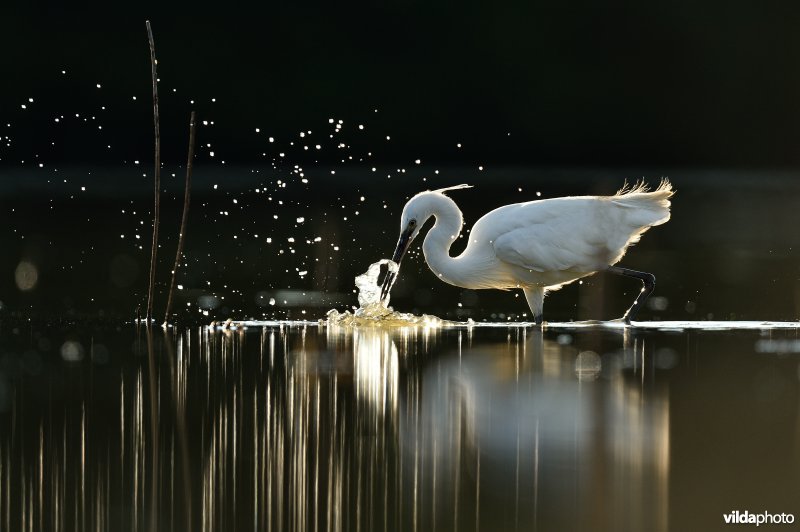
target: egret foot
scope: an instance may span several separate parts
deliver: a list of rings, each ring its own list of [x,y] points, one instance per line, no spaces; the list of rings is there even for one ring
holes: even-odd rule
[[[622,319],[626,324],[630,324],[631,321],[641,308],[649,296],[654,291],[655,285],[655,276],[652,274],[615,266],[610,266],[608,269],[609,272],[619,275],[636,278],[642,281],[643,287],[631,307],[627,310]]]
[[[541,326],[543,323],[543,317],[540,313],[539,315],[535,315],[533,318],[536,325]]]

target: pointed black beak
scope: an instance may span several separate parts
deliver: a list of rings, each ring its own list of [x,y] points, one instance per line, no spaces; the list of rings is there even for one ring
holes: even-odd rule
[[[413,230],[411,227],[402,232],[399,239],[394,253],[392,259],[398,266],[398,271],[401,260],[409,247],[412,240]],[[387,274],[382,285],[381,291],[380,302],[385,302],[394,283],[397,273],[390,270]]]

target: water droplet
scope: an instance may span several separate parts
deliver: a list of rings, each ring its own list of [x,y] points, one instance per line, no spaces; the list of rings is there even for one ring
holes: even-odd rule
[[[34,289],[38,281],[38,269],[34,263],[23,259],[18,265],[15,271],[15,282],[18,288],[22,291],[28,291]]]
[[[68,362],[78,362],[82,360],[84,355],[84,347],[77,341],[68,340],[61,345],[60,353],[63,359]]]

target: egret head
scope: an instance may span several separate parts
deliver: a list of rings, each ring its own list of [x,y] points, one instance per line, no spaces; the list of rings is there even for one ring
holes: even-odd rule
[[[445,191],[468,188],[472,185],[459,185],[438,190],[421,192],[413,197],[406,203],[401,216],[400,236],[392,259],[399,266],[402,259],[409,247],[429,218],[440,212],[443,203],[450,203],[455,205],[451,199],[444,195]],[[395,279],[396,273],[389,272],[383,282],[381,293],[381,301],[385,301]]]

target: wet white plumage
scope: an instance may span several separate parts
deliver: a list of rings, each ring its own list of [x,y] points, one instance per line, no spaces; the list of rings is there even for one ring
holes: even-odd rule
[[[423,192],[410,199],[404,208],[401,220],[401,231],[409,233],[408,243],[417,235],[427,219],[434,216],[436,222],[427,235],[422,247],[427,264],[438,277],[449,284],[472,289],[523,289],[534,316],[540,316],[545,292],[556,289],[580,278],[605,269],[621,260],[629,246],[637,241],[646,230],[669,220],[670,198],[673,194],[672,185],[665,179],[656,190],[650,192],[644,184],[624,188],[612,196],[588,196],[555,198],[508,205],[493,210],[478,220],[470,232],[467,248],[457,257],[450,257],[449,249],[460,233],[463,225],[463,217],[456,203],[444,193],[454,188]]]

